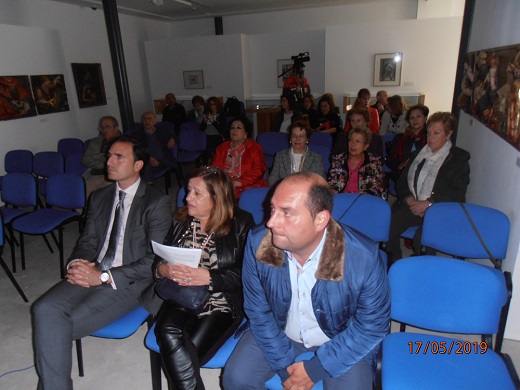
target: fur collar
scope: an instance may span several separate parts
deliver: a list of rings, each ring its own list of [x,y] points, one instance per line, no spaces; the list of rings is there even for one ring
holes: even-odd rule
[[[327,229],[327,234],[318,267],[315,275],[317,279],[336,281],[341,281],[344,276],[345,248],[345,240],[342,229],[337,222],[331,219]],[[281,267],[285,260],[284,251],[275,247],[272,243],[272,231],[268,229],[259,246],[256,252],[256,257],[258,261],[276,267]]]

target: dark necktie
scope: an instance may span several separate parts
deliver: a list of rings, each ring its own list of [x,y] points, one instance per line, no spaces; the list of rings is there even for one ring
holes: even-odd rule
[[[113,263],[116,252],[118,242],[122,227],[123,222],[124,208],[124,203],[123,203],[125,195],[126,195],[124,191],[120,190],[119,193],[119,200],[116,206],[113,224],[110,235],[108,247],[106,252],[98,267],[101,270],[107,270],[111,268]]]

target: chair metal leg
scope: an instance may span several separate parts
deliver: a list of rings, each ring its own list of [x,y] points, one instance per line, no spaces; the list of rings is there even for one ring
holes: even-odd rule
[[[7,228],[7,229],[9,233],[9,242],[11,253],[11,257],[13,273],[16,273],[16,268],[15,249],[15,242],[14,233],[11,225],[9,224],[8,223]]]
[[[55,235],[53,231],[50,232],[50,233],[57,247],[58,245],[59,247],[59,243],[58,240]],[[49,246],[50,248],[50,245]]]
[[[150,351],[150,361],[151,369],[152,389],[155,390],[162,390],[161,373],[161,361],[160,354],[157,353],[151,350]]]
[[[65,269],[64,260],[63,239],[63,227],[60,226],[58,229],[59,237],[59,243],[58,247],[59,251],[60,271],[60,275],[61,279],[65,279]]]
[[[20,244],[21,252],[22,266],[22,270],[25,270],[25,253],[24,238],[23,233],[20,232],[19,234],[20,236]]]
[[[45,234],[43,235],[42,236],[48,248],[51,253],[54,253],[53,249]],[[56,240],[55,236],[53,234],[54,240]]]
[[[82,377],[84,376],[84,367],[83,363],[82,346],[81,339],[77,339],[76,341],[75,339],[76,346],[76,350],[78,365],[79,376]]]
[[[29,302],[27,298],[22,289],[16,280],[5,262],[1,256],[0,258],[0,264],[15,287],[25,302]]]

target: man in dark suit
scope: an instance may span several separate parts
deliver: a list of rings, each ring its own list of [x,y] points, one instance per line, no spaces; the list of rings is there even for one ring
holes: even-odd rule
[[[174,128],[177,135],[180,129],[181,124],[186,121],[186,114],[185,109],[182,105],[177,103],[175,95],[172,93],[168,93],[165,97],[166,105],[162,112],[162,122],[170,122],[174,123]]]
[[[72,357],[71,348],[73,340],[86,336],[106,326],[139,306],[143,306],[152,313],[157,312],[162,301],[154,296],[152,270],[153,257],[150,240],[162,243],[171,223],[170,199],[140,180],[140,173],[147,155],[141,144],[131,138],[121,137],[116,139],[109,149],[107,164],[108,177],[117,183],[93,192],[89,204],[85,228],[78,240],[68,261],[66,279],[58,283],[39,298],[32,306],[33,336],[36,369],[39,376],[39,389],[72,389],[71,371],[72,367]]]

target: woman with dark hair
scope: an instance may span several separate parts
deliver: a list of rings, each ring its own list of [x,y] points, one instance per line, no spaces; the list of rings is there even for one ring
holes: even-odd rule
[[[153,268],[157,279],[168,278],[178,283],[182,288],[192,286],[207,286],[209,299],[202,312],[196,315],[186,311],[178,305],[168,301],[164,302],[158,315],[155,333],[160,349],[163,364],[169,383],[176,389],[205,389],[200,374],[200,367],[208,361],[237,328],[244,316],[241,276],[242,260],[247,234],[254,223],[252,215],[234,206],[233,186],[229,175],[216,168],[206,167],[196,169],[192,173],[187,186],[186,206],[180,209],[165,240],[165,244],[185,248],[198,248],[202,250],[198,268],[192,268],[186,265],[169,263],[157,256]]]
[[[353,108],[364,108],[368,111],[369,115],[369,119],[366,123],[366,127],[367,127],[371,130],[373,134],[379,134],[379,129],[380,125],[379,116],[378,110],[370,106],[371,95],[369,89],[363,88],[358,91],[357,97],[353,105]],[[351,129],[351,124],[349,118],[350,109],[347,113],[347,117],[344,130],[347,132]]]
[[[282,94],[280,98],[280,105],[281,109],[276,115],[271,131],[274,132],[288,132],[288,128],[290,124],[298,120],[302,119],[302,113],[294,107],[294,103],[290,96]]]
[[[406,103],[402,97],[398,95],[395,95],[388,98],[387,107],[386,106],[387,111],[383,115],[379,132],[379,134],[384,135],[388,133],[398,134],[399,133],[403,133],[407,125],[406,114],[408,109]]]
[[[400,245],[400,235],[411,226],[420,226],[412,240],[413,250],[416,255],[421,254],[421,247],[422,223],[425,212],[433,203],[442,202],[465,202],[465,196],[469,180],[470,169],[469,162],[470,156],[468,152],[453,145],[450,140],[455,129],[456,121],[455,117],[449,112],[438,112],[429,117],[427,124],[427,144],[410,155],[409,162],[403,170],[396,184],[396,188],[400,206],[392,215],[389,240],[387,244],[387,250],[390,255],[389,259],[395,261],[402,258],[402,253]],[[434,254],[431,249],[427,248],[427,254]]]
[[[330,94],[324,94],[320,99],[318,103],[318,107],[319,109],[317,117],[315,126],[317,131],[331,134],[334,142],[338,133],[342,131],[340,116],[338,115],[334,101]]]
[[[426,106],[420,104],[411,107],[406,114],[406,119],[409,124],[404,133],[396,135],[393,141],[393,145],[392,149],[387,157],[386,164],[392,171],[390,174],[392,179],[396,181],[403,168],[407,164],[410,154],[416,150],[420,149],[427,143],[427,134],[426,123],[430,109]]]
[[[202,122],[200,128],[201,131],[205,131],[206,135],[206,155],[205,157],[206,163],[210,161],[217,146],[221,144],[225,140],[229,139],[229,132],[227,129],[227,123],[225,115],[222,114],[223,106],[220,100],[215,97],[210,97],[206,102],[206,107],[205,112],[203,115]]]
[[[302,112],[304,119],[306,119],[311,127],[312,127],[315,122],[316,124],[317,112],[315,105],[314,98],[312,94],[308,94],[304,96]]]
[[[386,199],[387,194],[384,184],[384,175],[382,171],[382,165],[380,157],[375,157],[367,152],[372,136],[371,131],[365,127],[355,127],[349,131],[348,148],[347,152],[332,156],[331,167],[328,174],[328,181],[331,188],[335,193],[364,193],[380,197]]]
[[[272,186],[285,177],[296,172],[307,171],[316,173],[324,177],[324,169],[322,156],[318,153],[312,151],[308,146],[308,142],[312,132],[307,121],[302,120],[289,124],[289,138],[291,147],[276,153],[272,170],[268,178],[269,186]]]
[[[204,109],[205,103],[203,96],[197,95],[192,98],[192,101],[193,109],[189,111],[188,115],[187,120],[193,122],[202,123],[204,113]]]
[[[228,173],[232,179],[235,192],[235,197],[238,199],[244,190],[251,188],[262,187],[268,187],[264,175],[267,169],[265,163],[262,147],[254,141],[248,139],[248,135],[252,133],[253,127],[250,121],[246,118],[237,118],[232,122],[230,130],[230,140],[223,143],[217,147],[212,163],[212,166],[216,167]]]

